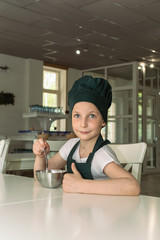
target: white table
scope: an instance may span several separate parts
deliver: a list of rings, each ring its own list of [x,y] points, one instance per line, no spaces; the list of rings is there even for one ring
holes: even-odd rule
[[[0,174],[0,239],[7,240],[55,240],[99,240],[107,239],[110,240],[159,240],[160,236],[160,198],[146,196],[130,197],[106,196],[98,195],[76,194],[63,193],[62,188],[50,189],[43,188],[34,179],[16,176],[6,175]]]

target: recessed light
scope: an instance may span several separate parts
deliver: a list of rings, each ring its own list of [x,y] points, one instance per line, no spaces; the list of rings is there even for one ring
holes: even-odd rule
[[[154,68],[154,64],[150,64],[150,68]]]
[[[78,55],[82,52],[78,49],[76,51],[77,56]]]
[[[100,53],[99,56],[101,57],[105,57],[105,55]]]
[[[141,68],[144,72],[145,68],[145,63],[141,62],[143,63],[140,63]]]
[[[83,52],[86,53],[88,52],[88,48],[87,47],[83,49]]]

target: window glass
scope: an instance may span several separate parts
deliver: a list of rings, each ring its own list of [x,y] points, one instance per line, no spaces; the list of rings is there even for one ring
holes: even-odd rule
[[[53,109],[52,113],[65,113],[66,109],[66,81],[67,71],[64,69],[47,66],[44,66],[43,73],[43,87],[42,100],[42,104],[46,109],[50,108],[54,108]],[[62,131],[66,130],[66,120],[58,120],[54,121],[51,121],[51,124],[50,131],[54,131],[55,129],[59,131],[63,130]]]
[[[53,107],[57,107],[57,94],[49,93],[44,92],[43,95],[43,106]]]
[[[109,68],[107,70],[107,78],[109,82],[112,86],[113,87],[117,87],[128,86],[132,85],[132,65],[127,65],[129,66],[123,66],[119,67]]]
[[[112,104],[109,110],[109,116],[120,115],[128,115],[132,114],[132,91],[130,90],[122,90],[120,91],[113,91],[112,94]]]
[[[110,117],[108,118],[107,129],[107,137],[111,142],[112,143],[116,143],[120,144],[121,143],[125,143],[132,142],[132,127],[133,123],[131,118],[114,118]]]
[[[151,95],[147,95],[147,116],[154,116],[156,111],[156,97]]]
[[[43,89],[58,90],[58,73],[51,71],[44,70],[43,75],[43,81],[44,79],[43,84]]]
[[[143,111],[142,113],[143,110],[142,105],[143,107],[142,103],[143,105],[143,100],[142,95],[143,97],[142,92],[143,91],[139,91],[138,96],[138,115],[140,115],[142,116]]]
[[[146,164],[147,162],[147,168],[156,168],[156,147],[152,147],[148,146],[147,149],[147,159]]]

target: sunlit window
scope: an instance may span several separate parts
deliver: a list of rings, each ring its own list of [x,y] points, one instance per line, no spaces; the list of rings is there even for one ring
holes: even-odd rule
[[[42,105],[46,107],[57,107],[61,109],[64,114],[66,110],[66,70],[52,67],[44,66],[43,75],[43,90]],[[56,120],[58,121],[54,121],[51,126],[50,131],[59,130],[65,130],[65,120]]]
[[[55,70],[49,69],[45,67],[44,69],[43,76],[43,106],[56,107],[58,107],[60,94],[59,84],[60,78],[60,72],[55,72]]]

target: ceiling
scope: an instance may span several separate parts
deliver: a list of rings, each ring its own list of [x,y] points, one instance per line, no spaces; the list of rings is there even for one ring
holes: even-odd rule
[[[158,66],[160,66],[160,0],[0,0],[0,53],[26,58],[32,58],[42,60],[49,63],[79,69],[85,69],[110,65],[120,63],[135,61],[145,61],[149,63],[153,61]],[[80,48],[82,54],[78,55],[75,52],[76,48]]]

